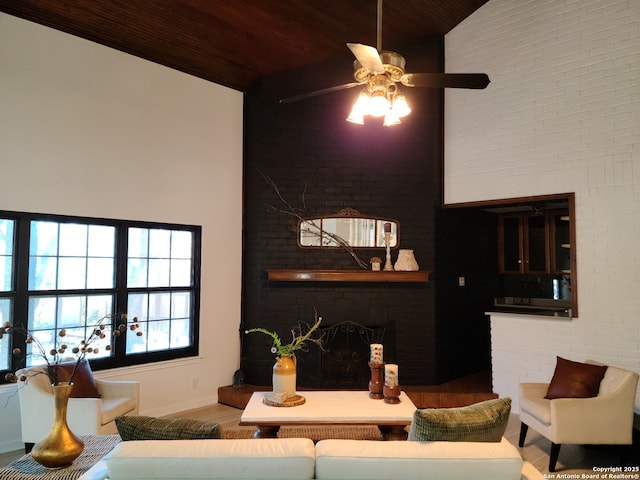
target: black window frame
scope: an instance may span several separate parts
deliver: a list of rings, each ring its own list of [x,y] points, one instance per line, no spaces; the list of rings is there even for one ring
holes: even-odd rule
[[[126,334],[113,338],[111,356],[107,358],[91,358],[90,354],[86,357],[94,371],[153,363],[183,358],[195,357],[199,355],[200,307],[201,291],[201,261],[202,227],[197,225],[111,219],[77,216],[6,211],[0,211],[0,218],[14,220],[14,249],[13,253],[12,290],[0,293],[0,298],[13,298],[12,323],[26,325],[29,296],[63,295],[107,293],[114,293],[114,312],[107,313],[125,312],[131,317],[136,316],[136,312],[127,311],[127,298],[130,293],[150,293],[176,291],[192,291],[191,305],[192,309],[190,335],[190,345],[186,347],[126,354]],[[115,230],[115,283],[113,289],[73,289],[28,291],[29,267],[30,225],[33,220],[66,223],[113,226]],[[187,287],[127,287],[128,228],[135,228],[188,231],[193,234],[191,275],[193,284]],[[24,367],[25,358],[12,356],[10,370],[0,370],[0,384],[6,383],[5,374]],[[11,348],[24,346],[24,337],[16,332],[10,335]]]

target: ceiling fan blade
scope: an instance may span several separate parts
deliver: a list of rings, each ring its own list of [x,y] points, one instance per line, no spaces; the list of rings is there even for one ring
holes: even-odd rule
[[[409,73],[402,75],[400,80],[403,85],[411,87],[444,88],[457,88],[480,89],[486,88],[490,81],[487,75],[483,73],[453,74],[441,73]]]
[[[326,94],[329,93],[362,85],[363,83],[355,82],[345,84],[331,87],[307,93],[279,100],[279,103],[290,103],[294,102],[308,98]]]
[[[375,74],[381,74],[385,72],[383,65],[378,52],[374,47],[357,43],[347,43],[348,47],[362,66],[362,67],[366,68]]]

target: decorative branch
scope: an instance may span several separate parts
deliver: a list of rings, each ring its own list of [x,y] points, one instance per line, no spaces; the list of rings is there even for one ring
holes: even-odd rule
[[[310,217],[307,208],[305,196],[307,188],[306,183],[303,191],[301,195],[302,208],[297,208],[285,199],[276,183],[270,177],[259,171],[265,181],[274,191],[285,208],[279,208],[271,204],[267,204],[268,208],[275,212],[284,214],[297,219],[297,223],[305,219]],[[361,268],[368,269],[367,263],[360,259],[351,245],[339,235],[322,230],[314,221],[305,220],[305,222],[315,228],[304,228],[302,231],[307,234],[317,237],[324,245],[334,243],[339,247],[346,251]]]

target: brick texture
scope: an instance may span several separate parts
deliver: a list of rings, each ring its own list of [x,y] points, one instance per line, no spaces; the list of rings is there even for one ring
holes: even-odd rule
[[[580,317],[569,321],[544,321],[511,317],[494,318],[491,326],[494,390],[502,396],[517,397],[517,384],[523,381],[549,381],[558,355],[580,361],[590,358],[640,372],[640,297],[637,293],[640,267],[640,251],[636,246],[640,233],[640,84],[640,3],[623,0],[555,1],[491,0],[445,37],[447,71],[486,71],[492,82],[482,95],[460,91],[445,93],[445,202],[452,203],[568,192],[576,192],[577,280]]]
[[[413,111],[400,127],[387,128],[373,122],[360,127],[344,121],[359,90],[352,89],[288,104],[277,104],[280,98],[350,81],[351,60],[347,55],[344,61],[323,63],[294,73],[276,74],[262,80],[245,97],[245,221],[244,230],[242,349],[241,365],[247,384],[270,385],[273,360],[268,337],[261,335],[243,336],[244,329],[259,326],[277,331],[284,338],[289,338],[289,329],[300,323],[312,323],[315,308],[327,326],[347,320],[388,329],[384,340],[386,361],[400,364],[400,382],[406,385],[432,384],[488,367],[488,345],[484,345],[481,361],[474,363],[451,361],[462,353],[473,354],[478,348],[478,336],[470,337],[462,344],[455,340],[452,325],[482,325],[483,316],[481,307],[472,314],[457,311],[453,319],[448,313],[446,288],[437,286],[436,247],[447,242],[439,239],[444,231],[450,232],[458,227],[447,225],[441,232],[442,167],[442,90],[412,89],[406,93]],[[283,198],[297,209],[305,206],[310,215],[331,214],[349,206],[366,214],[394,218],[400,222],[400,247],[413,249],[421,269],[434,271],[434,280],[428,284],[275,283],[266,281],[265,270],[278,268],[357,269],[355,262],[342,250],[312,250],[298,248],[296,241],[294,218],[278,211],[286,208],[274,189],[265,182],[266,175],[274,182]],[[443,47],[440,37],[402,51],[411,61],[412,71],[436,71],[441,67]],[[304,387],[316,387],[320,379],[306,375],[303,368],[297,382]],[[383,249],[361,251],[361,258],[368,262],[371,256],[385,257]],[[488,343],[488,327],[485,322],[479,334]],[[303,351],[299,356],[300,365],[311,359]],[[462,349],[451,348],[454,341]]]

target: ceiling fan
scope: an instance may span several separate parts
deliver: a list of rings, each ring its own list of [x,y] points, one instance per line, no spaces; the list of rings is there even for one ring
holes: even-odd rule
[[[385,117],[384,125],[388,126],[400,123],[400,118],[409,114],[410,110],[405,98],[399,91],[398,84],[409,87],[485,89],[490,81],[487,75],[483,73],[409,73],[405,72],[405,58],[397,52],[382,50],[382,0],[378,0],[377,9],[377,48],[357,43],[346,43],[356,59],[354,63],[354,82],[327,88],[283,99],[279,103],[290,103],[308,98],[358,86],[364,86],[347,120],[354,123],[364,124],[364,116]]]

